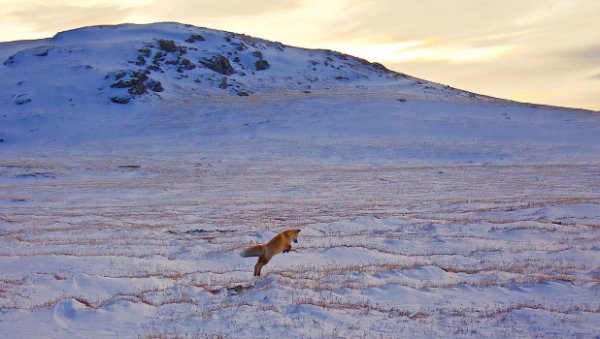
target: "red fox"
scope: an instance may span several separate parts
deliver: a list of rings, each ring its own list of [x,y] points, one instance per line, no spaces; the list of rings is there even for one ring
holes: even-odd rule
[[[274,255],[282,252],[287,254],[291,249],[291,242],[297,243],[298,233],[302,230],[298,229],[289,229],[278,234],[265,245],[256,245],[246,249],[241,252],[241,257],[252,257],[257,256],[259,257],[257,263],[254,268],[254,276],[260,276],[262,267],[268,263]]]

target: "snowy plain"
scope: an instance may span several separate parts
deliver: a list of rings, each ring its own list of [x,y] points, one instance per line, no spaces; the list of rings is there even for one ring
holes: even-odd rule
[[[511,102],[470,93],[389,71],[359,59],[329,51],[301,49],[236,34],[173,23],[103,26],[64,32],[51,39],[0,44],[0,126],[0,333],[7,338],[102,338],[211,337],[215,338],[324,337],[363,338],[434,337],[599,337],[600,331],[600,113]],[[255,260],[238,256],[242,248],[265,241],[290,226],[303,229],[291,253],[277,255],[264,269],[261,278],[251,276]],[[152,65],[147,77],[161,82],[165,90],[135,95],[112,84]],[[201,63],[216,55],[226,56],[235,72],[217,73]],[[179,49],[169,52],[160,47],[160,40],[173,40]],[[112,103],[111,98],[131,95],[127,104]],[[256,70],[258,60],[268,60],[268,69]]]

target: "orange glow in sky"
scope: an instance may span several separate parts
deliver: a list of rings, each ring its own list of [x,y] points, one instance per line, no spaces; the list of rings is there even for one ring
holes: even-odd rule
[[[173,21],[241,33],[302,47],[333,49],[381,63],[391,69],[429,80],[480,93],[515,100],[600,110],[600,0],[505,0],[501,1],[445,0],[265,0],[257,2],[236,0],[167,0],[0,0],[0,41],[45,38],[64,30],[99,24],[138,23]]]

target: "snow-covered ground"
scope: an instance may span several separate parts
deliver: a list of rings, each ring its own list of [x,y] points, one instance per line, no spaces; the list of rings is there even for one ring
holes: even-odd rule
[[[6,338],[58,337],[372,337],[600,337],[600,117],[598,113],[508,102],[461,91],[384,70],[378,66],[332,52],[304,50],[239,35],[171,23],[94,28],[71,31],[46,40],[0,44],[0,84],[0,333]],[[287,227],[301,227],[299,241],[290,253],[275,256],[258,279],[252,276],[253,258],[240,258],[239,251],[249,245],[264,242]],[[134,64],[141,52],[150,60],[160,51],[159,40],[171,39],[187,53],[169,52],[147,76],[162,83],[163,91],[132,95],[127,88],[110,88],[123,69],[123,81],[147,66]],[[198,62],[217,54],[230,59],[234,74],[219,74]],[[197,67],[178,71],[184,57]],[[262,71],[254,69],[258,60],[267,60],[270,66]],[[127,104],[112,103],[112,97],[130,98]],[[200,33],[204,40],[188,39]]]

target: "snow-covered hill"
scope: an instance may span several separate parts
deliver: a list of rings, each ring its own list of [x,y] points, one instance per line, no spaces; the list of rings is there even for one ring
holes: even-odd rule
[[[20,153],[32,149],[61,152],[67,149],[148,149],[166,146],[188,148],[192,145],[220,142],[224,146],[274,154],[283,145],[272,141],[278,140],[305,153],[318,153],[330,143],[346,144],[348,151],[342,156],[402,159],[417,157],[460,161],[499,160],[523,156],[522,152],[513,151],[513,145],[531,147],[522,161],[538,160],[537,147],[570,148],[562,155],[588,157],[591,147],[598,145],[598,117],[589,113],[513,103],[469,93],[386,70],[383,66],[331,51],[301,49],[242,35],[172,23],[146,25],[96,26],[60,33],[50,39],[0,44],[0,100],[2,111],[0,128],[1,152],[10,151]],[[368,147],[374,143],[393,143],[390,147]],[[532,139],[531,128],[536,132]]]
[[[383,66],[331,51],[301,49],[242,35],[173,23],[91,27],[64,32],[45,40],[0,43],[0,217],[0,333],[7,338],[35,337],[43,333],[53,337],[370,337],[592,337],[600,335],[600,305],[597,292],[600,275],[600,115],[595,112],[517,103],[474,94],[386,70]],[[295,251],[274,257],[258,280],[252,276],[253,260],[239,257],[239,249],[268,239],[288,226],[303,228]]]
[[[206,97],[210,95],[231,94],[242,96],[254,94],[258,96],[284,92],[305,94],[339,88],[361,92],[368,91],[369,87],[386,85],[395,90],[413,85],[412,91],[422,95],[420,88],[439,94],[463,96],[467,93],[452,90],[389,71],[381,65],[332,51],[303,49],[237,34],[172,23],[147,25],[96,26],[60,33],[51,39],[2,44],[0,58],[4,58],[3,83],[15,102],[24,104],[27,99],[46,105],[50,103],[57,107],[68,106],[70,99],[88,103],[103,103],[110,98],[122,98],[117,102],[124,102],[134,98],[140,101],[179,99],[179,96]],[[45,90],[52,87],[52,92]]]

